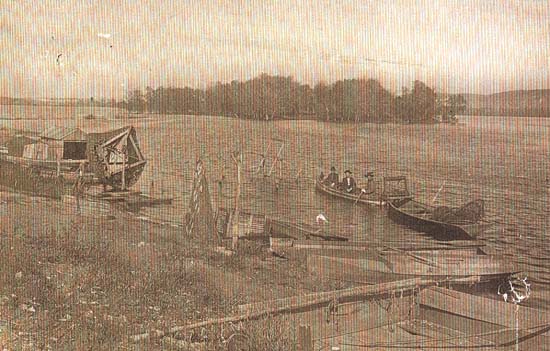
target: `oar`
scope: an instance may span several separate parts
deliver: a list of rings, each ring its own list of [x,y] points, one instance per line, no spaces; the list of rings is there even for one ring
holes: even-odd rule
[[[356,199],[354,204],[357,204],[360,199],[365,192],[366,194],[365,189],[361,189],[361,191],[359,195]]]
[[[432,200],[432,206],[433,204],[437,198],[444,187],[446,183],[446,181],[444,181],[442,185]]]

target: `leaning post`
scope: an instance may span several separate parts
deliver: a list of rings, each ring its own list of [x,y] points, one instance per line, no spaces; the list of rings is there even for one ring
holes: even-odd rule
[[[239,233],[240,217],[240,203],[241,183],[242,183],[241,179],[242,175],[241,176],[242,166],[242,153],[239,152],[235,155],[231,155],[237,167],[237,187],[235,199],[235,209],[233,218],[234,222],[234,225],[232,225],[232,248],[234,251],[237,247],[239,236],[238,238]]]

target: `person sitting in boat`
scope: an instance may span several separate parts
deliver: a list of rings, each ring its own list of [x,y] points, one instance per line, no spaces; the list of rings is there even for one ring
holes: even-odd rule
[[[337,186],[335,185],[339,184],[339,176],[334,166],[332,166],[330,170],[330,173],[323,179],[323,183],[331,186],[332,187]]]
[[[344,177],[342,181],[342,187],[346,193],[355,193],[357,188],[356,183],[353,177],[352,178],[352,173],[349,169],[344,172]]]
[[[362,189],[362,192],[366,194],[371,194],[375,192],[374,183],[374,172],[372,171],[368,172],[366,172],[365,176],[367,179],[367,184],[366,188]]]

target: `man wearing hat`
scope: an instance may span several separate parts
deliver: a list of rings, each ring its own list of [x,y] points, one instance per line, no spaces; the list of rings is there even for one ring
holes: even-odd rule
[[[342,181],[342,184],[345,191],[349,193],[354,193],[356,189],[356,183],[354,179],[351,175],[353,174],[350,170],[346,170],[344,173],[344,177]]]
[[[367,194],[369,194],[374,193],[375,189],[374,188],[374,171],[367,171],[365,175],[365,176],[367,179],[367,185],[366,189],[363,189],[362,191]]]
[[[339,176],[334,166],[332,166],[330,170],[330,173],[324,178],[323,182],[333,187],[339,184]]]

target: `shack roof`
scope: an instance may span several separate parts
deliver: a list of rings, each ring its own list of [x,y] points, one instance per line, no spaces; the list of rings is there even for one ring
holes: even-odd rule
[[[46,139],[60,140],[71,141],[86,141],[86,135],[83,131],[78,128],[69,128],[63,127],[53,126],[48,128],[41,134],[41,138]]]

